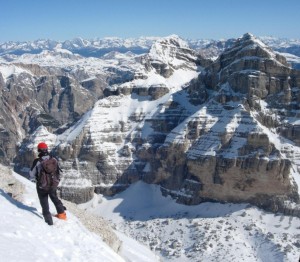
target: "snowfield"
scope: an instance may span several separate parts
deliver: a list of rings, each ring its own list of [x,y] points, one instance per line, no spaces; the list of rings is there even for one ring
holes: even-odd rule
[[[145,247],[139,244],[134,240],[125,237],[120,234],[123,242],[119,254],[117,253],[104,242],[101,237],[87,230],[76,216],[67,210],[68,220],[64,221],[54,218],[54,226],[49,226],[45,223],[41,213],[41,208],[37,196],[34,184],[26,179],[15,173],[13,176],[25,186],[25,191],[22,203],[13,199],[10,195],[0,188],[0,212],[2,216],[0,223],[0,260],[9,262],[16,261],[77,261],[75,262],[88,261],[92,262],[97,261],[109,262],[128,261],[143,261],[147,262],[154,261],[158,261],[158,257],[156,256]],[[50,200],[51,206],[50,210],[55,215],[55,209]],[[4,182],[3,174],[0,175],[2,186]],[[2,174],[4,169],[0,165]]]
[[[300,218],[268,213],[248,204],[237,204],[205,203],[194,206],[187,206],[178,204],[170,197],[164,198],[158,186],[137,182],[125,191],[113,197],[105,197],[98,195],[88,203],[79,205],[81,208],[99,215],[110,221],[117,231],[121,232],[145,244],[162,257],[162,261],[176,261],[180,262],[189,261],[246,261],[250,262],[257,261],[267,262],[298,261],[300,254]]]

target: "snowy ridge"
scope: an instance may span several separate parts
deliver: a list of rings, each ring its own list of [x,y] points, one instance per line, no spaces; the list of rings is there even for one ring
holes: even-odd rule
[[[6,80],[12,75],[16,75],[16,76],[21,74],[24,73],[31,75],[33,74],[29,71],[17,66],[13,64],[0,64],[0,74],[1,72],[3,79],[4,77],[4,81],[8,81]]]
[[[87,73],[90,77],[94,77],[97,75],[106,74],[109,68],[117,68],[120,70],[135,70],[138,65],[135,61],[135,56],[130,55],[132,54],[122,55],[123,59],[110,57],[102,59],[96,58],[86,58],[79,55],[75,55],[71,53],[67,53],[59,51],[44,51],[39,54],[25,54],[21,56],[12,58],[12,63],[37,64],[44,67],[51,67],[62,68],[71,73],[76,73],[76,71],[82,70]],[[15,67],[8,62],[4,62],[1,66],[0,70],[4,74],[6,78],[13,73],[23,72],[25,71],[12,71],[12,67]]]
[[[166,64],[171,64],[174,66],[178,66],[184,63],[186,61],[179,60],[176,56],[177,48],[184,49],[189,49],[188,44],[177,36],[176,35],[172,35],[161,40],[155,42],[152,46],[149,52],[149,54],[150,58],[154,60],[154,61],[157,60]],[[175,44],[176,48],[174,46]]]
[[[82,260],[89,261],[94,261],[100,258],[106,261],[124,261],[121,257],[114,252],[97,236],[87,231],[73,215],[68,212],[69,221],[60,221],[54,218],[54,226],[50,228],[43,220],[36,193],[34,184],[21,178],[16,176],[26,187],[26,194],[24,204],[15,201],[0,188],[1,213],[6,214],[6,218],[2,220],[0,224],[1,230],[1,237],[0,250],[5,250],[5,257],[7,261],[15,261],[19,260],[26,261],[38,260],[43,261],[78,261]],[[50,209],[54,210],[52,205]],[[14,251],[19,250],[19,252]]]
[[[135,261],[146,262],[158,261],[157,257],[146,248],[135,241],[125,236],[121,233],[117,233],[123,242],[119,255],[114,251],[97,235],[87,230],[78,219],[69,211],[67,211],[68,221],[62,221],[54,217],[54,226],[49,227],[43,220],[42,214],[35,187],[33,183],[14,173],[13,176],[25,186],[25,192],[22,203],[15,200],[0,188],[0,207],[1,213],[5,215],[0,224],[0,234],[1,238],[0,243],[0,254],[5,257],[6,261],[92,261],[103,261],[107,262],[126,261],[131,262]],[[3,172],[9,172],[7,168],[0,166],[1,172],[2,184],[5,184]],[[55,209],[51,201],[50,209],[53,213]]]

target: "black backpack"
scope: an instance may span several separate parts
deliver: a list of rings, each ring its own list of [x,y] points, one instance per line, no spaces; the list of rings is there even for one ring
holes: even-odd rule
[[[50,158],[41,161],[40,171],[38,175],[38,187],[44,190],[48,191],[54,189],[56,189],[59,183],[59,170],[57,158],[50,156]]]

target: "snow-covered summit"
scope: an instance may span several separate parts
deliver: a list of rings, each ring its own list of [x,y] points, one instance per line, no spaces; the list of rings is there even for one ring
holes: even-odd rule
[[[86,47],[90,45],[91,44],[90,41],[84,39],[80,37],[76,37],[78,38],[75,38],[71,40],[64,41],[62,44],[62,47],[66,49],[72,49],[70,50],[75,49],[81,47]]]
[[[155,42],[152,46],[149,52],[149,58],[155,60],[160,61],[164,63],[173,65],[174,66],[178,65],[178,63],[183,63],[184,61],[182,62],[178,59],[179,55],[178,53],[186,49],[189,50],[188,43],[176,35],[171,35],[171,36],[161,39]]]
[[[237,39],[236,45],[240,44],[241,42],[245,42],[247,43],[252,42],[252,44],[259,46],[262,48],[269,49],[267,48],[271,49],[257,37],[255,36],[251,33],[247,33],[242,36],[242,37]]]
[[[242,57],[246,57],[247,59],[247,54],[249,57],[254,56],[266,56],[270,58],[275,58],[276,54],[275,56],[274,50],[273,52],[270,47],[269,47],[261,41],[261,40],[250,33],[245,33],[242,37],[238,38],[232,47],[227,50],[225,50],[224,54],[230,53],[230,55],[237,50],[239,51],[239,56]],[[248,55],[247,52],[251,52],[251,50],[256,50],[255,54],[253,52]]]
[[[64,49],[57,47],[59,48],[55,48],[51,51],[47,50],[43,50],[41,53],[37,54],[24,54],[20,56],[21,57],[16,60],[23,61],[27,61],[33,63],[42,64],[49,63],[49,65],[54,65],[60,60],[66,60],[75,61],[80,59],[81,58],[79,55],[75,54],[68,50]]]

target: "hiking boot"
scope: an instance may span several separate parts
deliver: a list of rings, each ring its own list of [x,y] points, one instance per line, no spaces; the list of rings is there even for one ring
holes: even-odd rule
[[[53,226],[53,222],[51,214],[50,213],[45,215],[44,214],[44,219],[47,224],[51,226],[52,224]]]
[[[57,214],[54,216],[58,218],[58,219],[67,220],[67,217],[65,212]]]

